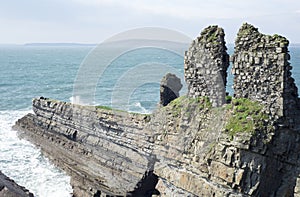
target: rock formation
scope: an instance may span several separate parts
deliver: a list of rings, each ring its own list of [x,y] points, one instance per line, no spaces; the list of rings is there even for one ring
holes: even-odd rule
[[[154,190],[156,176],[152,175],[153,167],[151,163],[153,159],[151,155],[151,145],[148,143],[154,140],[143,129],[149,120],[149,116],[128,113],[92,107],[86,107],[42,98],[33,100],[33,110],[36,115],[30,114],[27,115],[17,122],[18,129],[26,131],[23,136],[38,145],[52,161],[71,175],[71,183],[73,187],[75,196],[92,196],[100,193],[103,195],[119,195],[123,196],[128,195],[132,192],[143,192],[143,181],[153,177],[153,188],[146,186],[150,190]]]
[[[192,43],[189,49],[185,54],[184,65],[185,79],[188,86],[188,96],[194,97],[205,96],[209,97],[214,107],[221,106],[225,103],[225,94],[227,73],[227,69],[229,66],[229,56],[226,51],[227,51],[225,44],[224,36],[225,36],[223,29],[216,26],[209,26],[202,31],[200,37],[196,38]]]
[[[252,25],[244,24],[240,30],[237,38],[233,64],[235,97],[230,104],[224,105],[225,88],[228,63],[223,30],[215,26],[206,28],[199,38],[194,41],[185,58],[185,75],[189,88],[189,94],[178,98],[148,116],[112,110],[102,107],[81,106],[44,98],[33,99],[33,114],[28,114],[17,122],[14,128],[20,131],[20,135],[40,146],[43,152],[56,164],[70,174],[75,196],[150,196],[156,194],[162,196],[279,196],[300,196],[300,119],[300,111],[297,100],[297,90],[289,71],[287,40],[279,36],[266,36],[259,33]],[[222,78],[222,84],[218,80],[218,76]],[[209,87],[214,84],[219,87]]]
[[[33,194],[31,193],[25,188],[21,186],[20,186],[11,179],[6,176],[0,171],[0,196],[3,197],[33,197]]]
[[[162,106],[166,106],[167,105],[173,100],[179,97],[179,91],[181,90],[182,86],[180,78],[179,78],[174,74],[169,73],[165,75],[161,81],[160,88],[160,103]]]

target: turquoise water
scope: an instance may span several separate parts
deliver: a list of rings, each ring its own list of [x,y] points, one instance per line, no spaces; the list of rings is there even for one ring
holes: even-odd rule
[[[90,47],[80,47],[76,48],[70,47],[30,47],[20,46],[18,47],[0,47],[0,89],[1,95],[0,110],[18,110],[30,107],[32,98],[40,96],[50,97],[66,101],[71,97],[74,79],[80,64],[84,58],[92,48]]]
[[[18,183],[25,186],[38,196],[70,196],[71,188],[69,184],[69,177],[64,173],[53,166],[43,157],[39,150],[29,143],[23,140],[18,139],[15,131],[11,130],[11,127],[17,119],[31,111],[31,102],[32,98],[42,96],[65,101],[73,101],[73,87],[81,63],[85,61],[85,57],[89,54],[93,47],[78,47],[14,46],[8,47],[0,46],[0,160],[0,169],[6,174],[14,179]],[[183,73],[183,57],[176,55],[164,50],[149,48],[144,48],[127,53],[114,60],[99,78],[98,84],[95,90],[95,105],[111,105],[112,94],[115,86],[119,79],[128,74],[131,68],[136,67],[139,63],[154,62],[158,62],[162,64],[172,65],[177,71]],[[146,113],[152,112],[159,100],[159,84],[150,82],[142,84],[131,92],[128,104],[128,110]],[[290,47],[291,61],[293,68],[293,75],[299,88],[300,86],[300,46]],[[229,75],[227,91],[232,92],[232,76]],[[130,80],[135,81],[135,76],[131,76]],[[229,52],[232,53],[233,48],[229,46]],[[143,75],[137,71],[136,75]]]
[[[71,97],[72,91],[72,84],[80,63],[91,49],[91,47],[87,48],[81,47],[77,48],[63,47],[56,48],[50,47],[35,47],[15,46],[13,47],[0,47],[0,145],[0,170],[21,185],[26,187],[37,196],[46,197],[51,197],[55,196],[62,197],[69,196],[72,191],[70,184],[70,177],[52,165],[48,160],[44,158],[39,149],[38,149],[27,141],[18,139],[16,131],[12,131],[11,127],[15,121],[31,111],[31,102],[32,98],[44,95],[50,97],[66,101]]]

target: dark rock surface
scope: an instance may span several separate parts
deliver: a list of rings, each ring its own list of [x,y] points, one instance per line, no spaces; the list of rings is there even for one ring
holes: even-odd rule
[[[179,97],[179,91],[181,90],[182,86],[180,78],[179,78],[174,74],[169,73],[165,75],[161,81],[160,88],[160,103],[162,106],[166,106],[167,105],[173,100]]]
[[[0,197],[31,197],[35,196],[31,193],[25,188],[21,186],[16,183],[11,179],[9,178],[0,171]]]
[[[184,69],[185,79],[188,86],[188,96],[193,97],[203,96],[207,96],[215,107],[222,106],[225,102],[226,91],[225,91],[227,79],[227,70],[229,66],[229,56],[226,51],[227,51],[224,38],[225,37],[224,30],[217,26],[209,26],[202,31],[200,36],[193,41],[189,49],[185,54],[184,63]]]
[[[290,75],[290,68],[286,59],[278,59],[275,65],[274,55],[287,57],[287,45],[283,45],[287,39],[280,37],[270,42],[260,40],[257,45],[257,38],[270,39],[269,36],[262,35],[252,26],[244,25],[239,32],[233,58],[235,79],[234,84],[236,97],[231,104],[223,105],[226,80],[222,79],[222,86],[211,89],[204,83],[216,84],[216,76],[226,77],[228,63],[223,30],[215,26],[205,29],[199,38],[195,40],[186,55],[185,66],[186,79],[189,86],[189,95],[178,98],[150,115],[142,115],[93,107],[76,105],[44,98],[33,99],[34,114],[28,114],[17,122],[14,128],[20,131],[20,135],[38,145],[51,160],[70,175],[75,196],[149,196],[156,194],[163,196],[229,196],[300,196],[300,108],[297,102],[296,88]],[[228,123],[240,114],[241,128],[228,128]],[[249,106],[238,105],[238,98],[248,98]],[[266,50],[256,51],[255,46],[265,45]],[[214,63],[208,64],[200,62],[208,58],[212,59]],[[249,64],[250,54],[256,66]],[[247,113],[252,106],[255,110],[253,114]],[[282,124],[284,118],[293,124]],[[264,114],[255,122],[253,117]],[[275,43],[281,50],[276,52]],[[267,64],[268,59],[274,64]],[[250,76],[253,69],[255,76]],[[255,73],[255,69],[259,70],[259,74]],[[204,79],[203,71],[207,74]],[[265,58],[258,59],[261,55]]]

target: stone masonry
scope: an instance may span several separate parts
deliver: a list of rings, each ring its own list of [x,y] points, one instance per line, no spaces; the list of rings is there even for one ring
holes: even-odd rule
[[[227,69],[229,65],[229,56],[226,51],[227,49],[225,45],[224,35],[224,30],[216,26],[209,26],[203,30],[200,36],[193,41],[189,49],[185,54],[184,64],[185,78],[186,82],[188,86],[188,97],[208,96],[214,107],[215,106],[222,106],[225,102],[225,89],[226,85]]]
[[[236,98],[247,98],[258,101],[265,105],[267,113],[276,119],[278,119],[283,116],[291,116],[296,104],[298,95],[296,87],[290,71],[292,68],[289,62],[290,56],[288,52],[288,47],[289,41],[284,37],[277,35],[272,36],[261,34],[258,29],[249,24],[245,23],[239,30],[235,43],[235,51],[232,59],[233,61],[233,65],[232,72],[234,76],[234,93]]]

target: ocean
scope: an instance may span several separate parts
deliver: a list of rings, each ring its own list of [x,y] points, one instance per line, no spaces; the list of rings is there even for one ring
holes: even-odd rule
[[[38,148],[26,141],[18,138],[16,131],[11,130],[11,127],[17,119],[32,111],[31,106],[32,99],[41,96],[69,102],[76,100],[73,89],[81,67],[87,60],[88,56],[94,48],[93,46],[0,46],[0,165],[0,170],[8,176],[12,178],[19,184],[26,187],[37,196],[44,197],[52,196],[63,197],[71,196],[70,177],[50,163],[43,155]],[[154,110],[159,100],[159,84],[153,80],[144,80],[151,71],[141,72],[141,68],[146,67],[150,64],[158,66],[166,65],[170,65],[174,68],[176,72],[183,74],[183,57],[179,55],[173,54],[164,50],[149,47],[136,50],[130,53],[126,53],[115,59],[111,63],[99,77],[96,88],[87,91],[93,91],[94,97],[94,101],[89,105],[112,105],[112,99],[115,92],[119,90],[117,84],[127,91],[129,96],[125,98],[120,98],[116,96],[116,104],[118,100],[126,99],[126,105],[123,109],[136,112],[145,113],[149,113]],[[294,45],[289,48],[291,57],[290,61],[293,68],[292,72],[298,87],[300,87],[300,45]],[[138,85],[132,89],[126,89],[126,81],[134,81],[137,76],[141,77]],[[232,92],[232,76],[229,75],[227,91]],[[230,44],[228,52],[232,54],[233,48]],[[137,70],[133,69],[142,66]],[[186,89],[181,92],[183,94]]]

